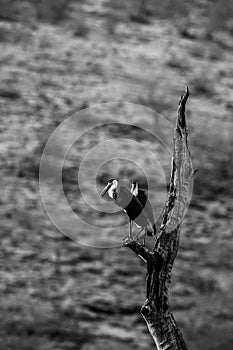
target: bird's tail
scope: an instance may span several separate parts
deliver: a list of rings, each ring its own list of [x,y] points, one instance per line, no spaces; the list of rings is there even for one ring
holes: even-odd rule
[[[156,229],[156,225],[154,223],[153,226],[154,235],[156,235],[157,231]]]
[[[154,223],[152,226],[150,225],[149,224],[146,229],[146,233],[149,237],[150,236],[156,235],[156,226]]]

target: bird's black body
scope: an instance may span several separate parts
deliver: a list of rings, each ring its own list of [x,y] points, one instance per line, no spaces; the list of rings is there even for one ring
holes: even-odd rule
[[[143,211],[149,220],[153,228],[153,233],[156,234],[156,228],[154,218],[153,210],[150,202],[146,193],[146,191],[138,189],[138,185],[136,181],[132,181],[132,185],[131,192],[138,200],[140,203],[143,209]],[[149,230],[147,234],[150,236],[152,235],[152,232],[150,231]]]
[[[143,228],[147,226],[148,222],[147,221],[147,217],[143,211],[143,207],[140,202],[127,188],[121,186],[116,189],[115,198],[113,197],[114,198],[117,205],[125,210],[130,219]]]
[[[136,198],[134,194],[125,187],[119,186],[117,180],[112,179],[108,181],[107,186],[102,190],[101,195],[103,198],[107,192],[109,197],[113,199],[117,205],[123,209],[127,214],[130,220],[130,237],[132,232],[132,220],[136,223],[138,227],[141,227],[141,231],[136,235],[137,238],[139,234],[143,229],[147,235],[149,231],[151,231],[149,223],[149,219],[143,207],[138,198]]]

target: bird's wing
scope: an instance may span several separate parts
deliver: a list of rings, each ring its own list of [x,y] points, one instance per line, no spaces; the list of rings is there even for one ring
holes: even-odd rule
[[[143,207],[145,207],[146,204],[148,199],[146,192],[143,190],[138,190],[138,195],[137,197]]]
[[[117,205],[124,209],[131,220],[132,220],[137,224],[142,227],[146,227],[147,225],[147,216],[140,202],[127,188],[123,187],[119,187],[118,189],[118,193],[116,201]]]
[[[125,209],[131,202],[134,198],[137,199],[133,195],[127,188],[123,187],[119,187],[118,190],[117,200],[117,204],[121,207]],[[139,201],[138,201],[137,205],[141,207],[141,205]]]
[[[151,222],[152,226],[154,223],[154,218],[153,209],[146,193],[144,190],[139,190],[138,193],[138,198],[141,203],[142,207],[144,208],[144,212],[145,214]]]

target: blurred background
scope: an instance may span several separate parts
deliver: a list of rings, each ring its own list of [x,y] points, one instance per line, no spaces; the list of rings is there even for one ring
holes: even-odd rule
[[[226,0],[196,0],[192,1],[170,0],[118,0],[0,0],[0,68],[1,74],[0,97],[1,196],[0,203],[1,226],[0,313],[0,348],[4,350],[58,350],[79,349],[86,350],[155,349],[154,345],[140,313],[140,308],[145,298],[145,267],[132,252],[126,249],[95,249],[78,245],[58,232],[46,215],[41,202],[38,182],[40,158],[47,139],[56,127],[66,118],[66,114],[104,102],[119,101],[131,102],[152,108],[165,116],[174,126],[179,98],[187,84],[192,92],[187,107],[190,146],[194,167],[199,169],[195,176],[193,198],[183,223],[180,247],[173,271],[171,291],[171,307],[190,350],[228,350],[232,349],[233,294],[232,258],[233,238],[232,214],[233,174],[232,139],[233,123],[233,55],[233,3]],[[78,187],[76,181],[78,163],[71,160],[80,158],[82,149],[92,144],[94,138],[101,140],[103,129],[86,135],[74,150],[71,159],[64,165],[63,184],[67,197],[81,215],[82,207],[75,196]],[[147,186],[143,173],[138,174],[135,169],[126,171],[124,161],[116,164],[117,175],[125,177],[138,175],[141,187]],[[105,130],[108,135],[119,137],[133,133],[136,140],[143,143],[144,139],[139,130],[120,130],[113,127]],[[106,164],[97,177],[97,184],[100,189],[111,174],[112,165]],[[121,118],[135,117],[126,109]],[[149,161],[147,171],[153,176],[151,165]],[[168,158],[166,175],[169,175],[170,160]],[[125,237],[128,232],[127,226],[121,233]],[[145,142],[154,144],[149,137]],[[156,187],[152,197],[156,198]]]

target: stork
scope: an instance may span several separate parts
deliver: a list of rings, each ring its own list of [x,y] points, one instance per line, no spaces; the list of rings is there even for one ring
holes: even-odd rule
[[[137,239],[141,237],[145,234],[149,234],[151,230],[148,220],[149,219],[146,215],[146,213],[143,208],[140,202],[127,188],[122,186],[118,186],[118,181],[115,179],[111,179],[106,186],[101,192],[100,195],[103,198],[107,192],[109,197],[113,199],[116,204],[124,210],[127,214],[129,218],[130,222],[130,233],[129,235],[132,239],[132,221],[136,222],[137,227],[142,229],[135,235],[134,239]],[[140,233],[144,230],[144,234],[139,237]],[[152,235],[151,231],[149,235]]]
[[[148,236],[152,236],[152,234],[156,235],[156,228],[153,211],[151,204],[146,193],[146,191],[139,189],[138,188],[138,184],[136,181],[132,180],[131,183],[131,193],[138,199],[142,206],[144,212],[147,217],[147,219],[153,230],[149,230],[148,232]]]

